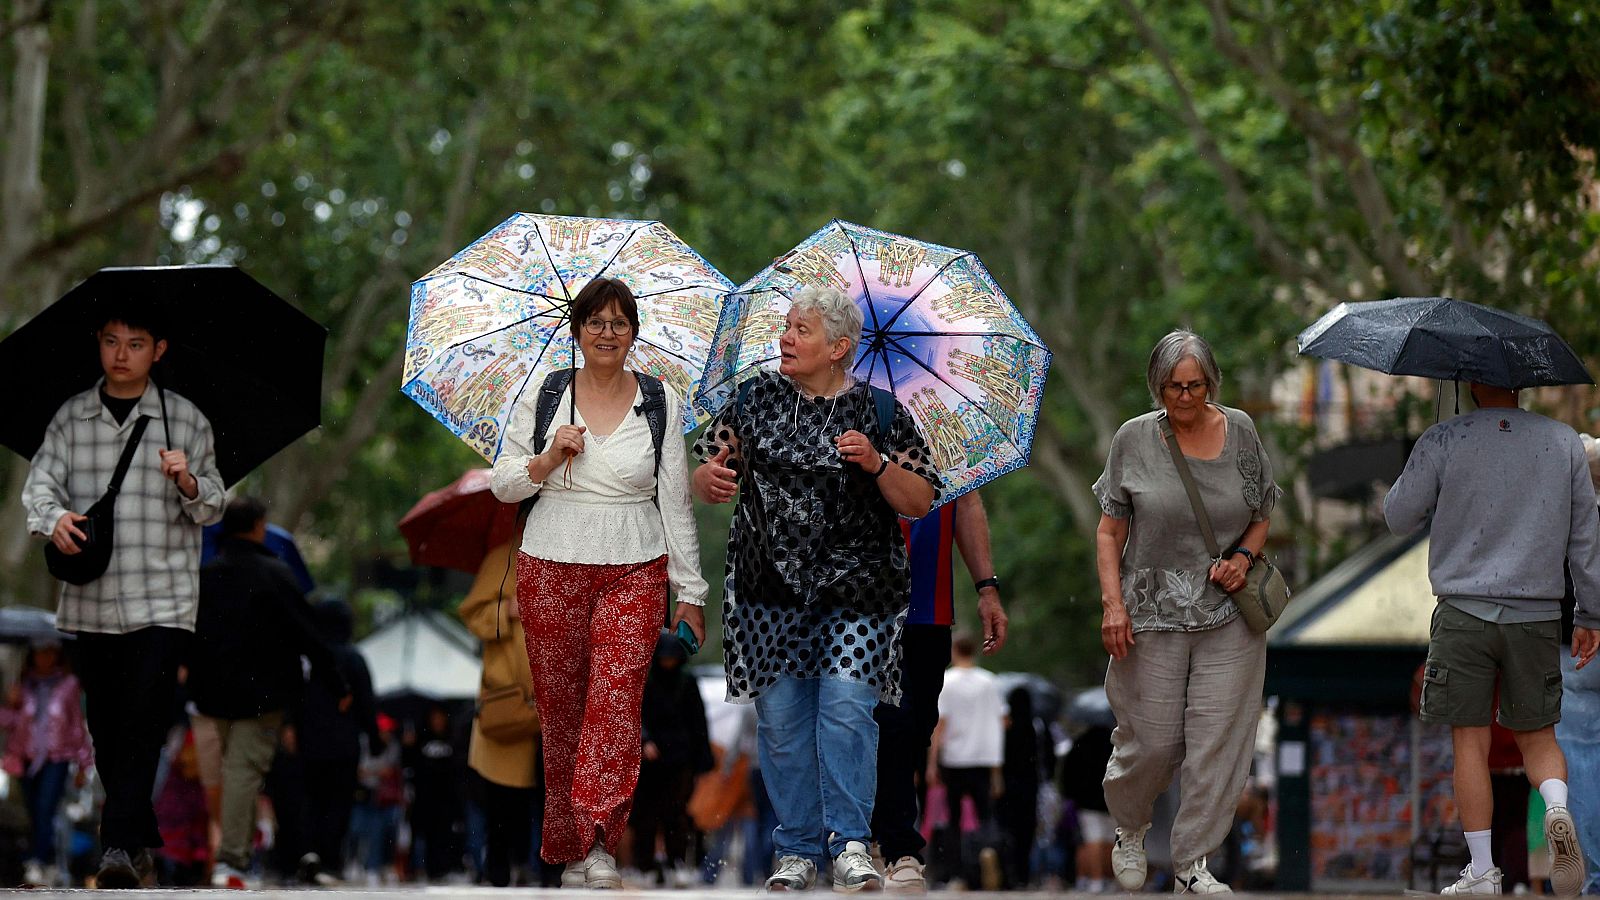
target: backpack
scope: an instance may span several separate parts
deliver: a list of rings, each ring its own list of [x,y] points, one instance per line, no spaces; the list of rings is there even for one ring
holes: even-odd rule
[[[868,387],[872,393],[877,421],[876,436],[879,443],[887,438],[893,421],[896,402],[892,393],[869,383]],[[751,378],[740,384],[737,390],[735,402],[735,410],[741,412],[756,379]],[[879,451],[883,453],[883,448],[878,446]]]
[[[635,414],[643,415],[650,429],[654,448],[656,472],[658,476],[666,430],[666,399],[664,386],[659,379],[641,372],[635,372],[643,399],[634,409]],[[576,369],[567,368],[553,371],[541,385],[536,401],[535,424],[532,437],[534,454],[542,453],[545,447],[545,434],[553,420],[562,395],[571,389]],[[541,494],[537,493],[519,504],[518,523],[522,523]],[[570,413],[575,407],[575,401],[569,408],[569,414],[574,416],[568,423],[575,422],[575,414]]]

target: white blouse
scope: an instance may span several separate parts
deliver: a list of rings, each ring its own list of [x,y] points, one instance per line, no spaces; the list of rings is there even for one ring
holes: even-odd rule
[[[682,420],[682,400],[667,386],[666,422],[669,432],[663,441],[659,486],[656,477],[654,447],[648,423],[642,414],[629,412],[612,434],[600,438],[585,431],[583,452],[572,457],[569,488],[562,463],[541,483],[532,482],[526,467],[532,457],[538,389],[527,390],[511,414],[500,453],[491,473],[491,491],[502,502],[514,503],[540,494],[527,519],[520,552],[542,559],[563,563],[612,564],[646,562],[667,554],[669,583],[680,602],[703,606],[709,589],[700,571],[698,534],[689,499],[686,445],[675,429]],[[545,447],[556,428],[571,421],[588,428],[581,412],[570,412],[572,391],[564,392],[545,436]],[[634,405],[644,402],[636,387]],[[659,496],[659,510],[651,498]]]

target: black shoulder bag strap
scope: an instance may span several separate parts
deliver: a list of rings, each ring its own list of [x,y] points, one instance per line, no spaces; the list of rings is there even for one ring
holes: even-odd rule
[[[1210,520],[1199,491],[1166,416],[1162,414],[1158,420],[1165,443],[1172,457],[1191,504],[1209,553],[1213,560],[1220,559],[1221,552]]]
[[[139,417],[122,451],[106,492],[107,496],[114,498],[120,491],[121,486],[131,465],[132,458],[152,417],[146,415]]]

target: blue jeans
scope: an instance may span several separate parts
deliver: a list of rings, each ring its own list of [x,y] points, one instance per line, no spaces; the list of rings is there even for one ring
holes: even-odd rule
[[[57,810],[63,797],[70,766],[68,761],[46,762],[36,774],[23,777],[22,785],[32,826],[32,843],[28,859],[44,864],[54,864],[56,860],[55,839],[55,822]]]
[[[855,679],[832,677],[798,678],[783,676],[756,698],[760,766],[778,823],[772,834],[777,856],[797,856],[822,861],[842,853],[847,841],[871,842],[869,820],[876,790],[878,726],[872,715],[879,696],[878,688]]]
[[[1600,662],[1592,662],[1579,672],[1568,650],[1563,648],[1561,658],[1563,680],[1562,719],[1555,726],[1556,736],[1567,762],[1569,791],[1568,802],[1586,860],[1587,872],[1583,894],[1600,894]]]

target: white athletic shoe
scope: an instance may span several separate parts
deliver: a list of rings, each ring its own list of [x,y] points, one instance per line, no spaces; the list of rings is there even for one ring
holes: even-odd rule
[[[1218,881],[1208,870],[1206,857],[1201,857],[1188,867],[1175,873],[1174,888],[1175,893],[1206,894],[1229,894],[1233,893],[1229,886]]]
[[[589,889],[617,890],[623,886],[620,874],[616,868],[615,859],[605,850],[603,845],[597,841],[584,859],[577,864],[583,875],[583,886]]]
[[[766,889],[771,892],[808,891],[814,887],[817,873],[815,864],[809,859],[796,856],[785,856],[780,858],[776,871],[766,880]]]
[[[1139,891],[1143,887],[1147,877],[1147,858],[1145,848],[1145,837],[1151,826],[1149,822],[1140,828],[1129,830],[1118,827],[1116,831],[1116,840],[1112,849],[1112,868],[1117,881],[1127,891]]]
[[[853,892],[865,890],[878,890],[882,888],[882,877],[873,865],[867,846],[861,841],[848,841],[844,849],[835,859],[833,865],[833,890],[844,892]]]
[[[1559,897],[1575,897],[1580,895],[1585,881],[1585,861],[1570,811],[1564,806],[1552,806],[1547,809],[1544,819],[1544,827],[1550,862],[1550,878],[1554,894]]]
[[[1475,874],[1470,863],[1462,871],[1459,879],[1453,884],[1442,889],[1440,894],[1449,895],[1501,895],[1502,872],[1497,866],[1482,874]]]

